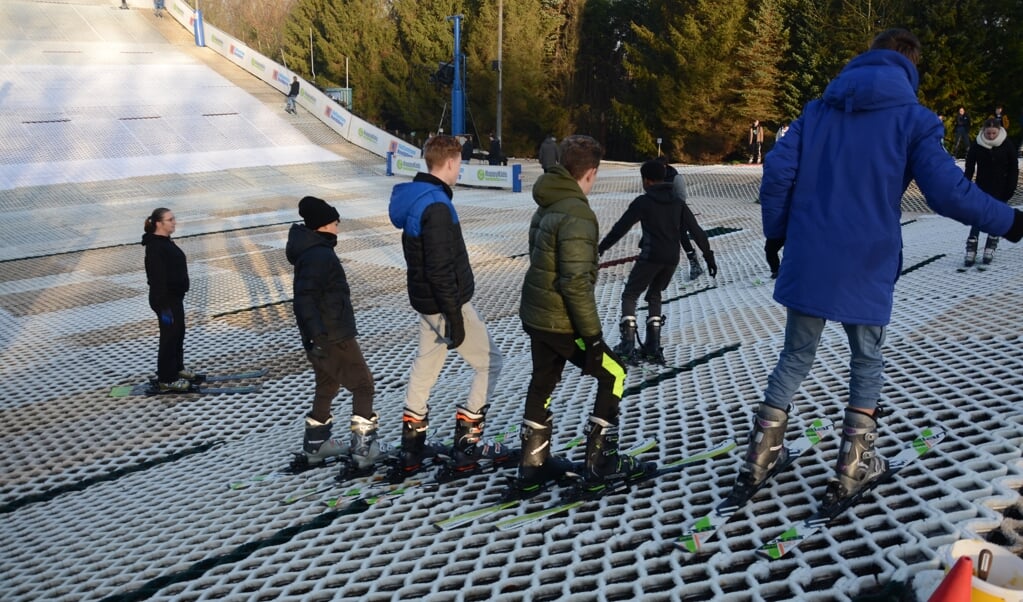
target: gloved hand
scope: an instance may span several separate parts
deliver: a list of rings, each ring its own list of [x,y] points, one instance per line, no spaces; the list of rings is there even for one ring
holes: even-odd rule
[[[583,370],[583,374],[594,375],[599,373],[601,369],[604,354],[609,350],[603,340],[601,334],[593,337],[583,337],[585,348],[585,366]]]
[[[172,311],[168,308],[164,308],[159,313],[159,320],[163,325],[170,326],[174,324],[174,320]]]
[[[718,268],[715,260],[713,251],[709,251],[704,255],[704,259],[707,266],[707,270],[708,274],[711,278],[715,278],[718,272]]]
[[[326,334],[320,334],[313,338],[311,347],[309,347],[308,351],[310,355],[319,359],[325,359],[327,356],[326,348],[329,343]]]
[[[778,254],[785,244],[785,238],[780,239],[767,239],[764,249],[767,262],[771,270],[771,279],[777,278],[780,266],[780,259]]]
[[[448,340],[447,349],[456,349],[464,342],[465,336],[464,324],[462,316],[460,312],[448,315],[444,315],[446,319],[445,336]]]

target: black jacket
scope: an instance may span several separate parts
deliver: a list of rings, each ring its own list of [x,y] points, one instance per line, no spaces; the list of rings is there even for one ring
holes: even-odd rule
[[[470,301],[474,293],[474,279],[457,213],[451,201],[453,194],[450,187],[434,176],[427,173],[418,173],[412,182],[398,184],[393,189],[389,206],[389,213],[392,224],[403,231],[402,242],[407,268],[407,286],[411,306],[421,314],[438,314],[453,315],[460,311],[461,306]]]
[[[971,144],[967,154],[965,165],[965,176],[968,180],[972,180],[976,169],[976,183],[979,188],[999,200],[1007,201],[1013,196],[1018,182],[1019,168],[1016,156],[1017,152],[1015,144],[1009,138],[1004,138],[1000,145],[991,148],[987,148],[974,140]],[[983,128],[977,137],[983,136]]]
[[[645,193],[635,198],[625,212],[600,243],[598,248],[600,252],[606,251],[625,235],[637,222],[641,222],[642,236],[639,246],[640,250],[639,259],[647,262],[673,265],[678,263],[680,256],[682,221],[682,206],[673,196],[672,183],[662,182],[650,186]]]
[[[290,229],[286,249],[286,258],[295,268],[293,288],[293,308],[304,346],[309,349],[314,339],[324,337],[331,342],[343,341],[357,336],[354,314],[350,298],[350,289],[342,266],[334,250],[336,237],[309,229],[303,224],[295,224]]]
[[[154,311],[168,309],[173,302],[179,302],[189,290],[190,285],[185,254],[169,237],[146,233],[142,238],[141,244],[145,247],[145,267],[149,288],[149,302]]]

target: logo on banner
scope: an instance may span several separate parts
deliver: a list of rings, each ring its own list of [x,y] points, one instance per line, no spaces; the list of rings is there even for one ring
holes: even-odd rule
[[[364,129],[360,127],[357,132],[360,138],[364,138],[374,143],[378,143],[378,136],[370,132],[365,131]]]
[[[396,154],[407,157],[418,157],[420,154],[419,149],[403,144],[399,142],[396,142],[397,146]]]
[[[245,53],[239,48],[232,44],[231,43],[229,52],[233,55],[240,59],[244,59]]]
[[[325,113],[326,117],[340,125],[342,127],[346,125],[347,121],[343,114],[337,111],[332,110],[328,105],[325,109]]]
[[[482,168],[477,171],[477,181],[486,182],[502,182],[506,181],[506,174],[501,171],[488,171]]]
[[[250,61],[251,65],[255,67],[261,71],[265,71],[266,70],[265,65],[264,65],[258,61],[254,56]]]
[[[291,81],[288,78],[288,77],[275,68],[273,71],[273,79],[286,86],[290,86]]]
[[[210,36],[211,41],[212,41],[217,45],[223,48],[224,44],[224,40],[218,37],[215,33],[211,33]]]

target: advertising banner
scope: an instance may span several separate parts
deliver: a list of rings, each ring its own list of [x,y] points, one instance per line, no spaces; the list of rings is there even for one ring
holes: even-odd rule
[[[514,192],[521,192],[521,165],[501,166],[496,166],[477,164],[462,164],[457,183],[469,186],[493,188],[510,188]],[[392,176],[414,177],[418,172],[428,172],[425,161],[421,158],[407,158],[388,153],[387,157],[386,174]]]

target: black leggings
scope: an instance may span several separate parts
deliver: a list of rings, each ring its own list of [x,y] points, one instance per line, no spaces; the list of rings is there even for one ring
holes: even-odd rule
[[[172,382],[178,379],[178,372],[184,368],[183,355],[183,347],[185,335],[185,320],[182,297],[170,300],[169,306],[162,308],[151,306],[158,318],[160,335],[157,368],[157,377],[160,382]],[[161,317],[161,311],[169,312],[170,322]]]

